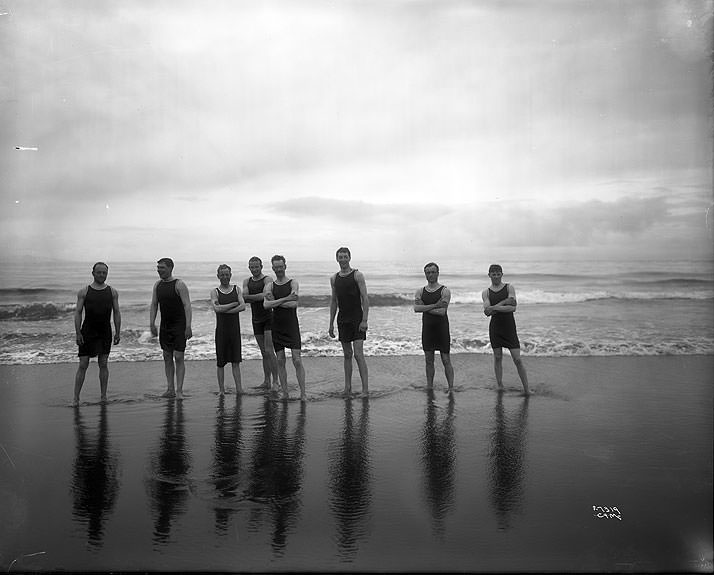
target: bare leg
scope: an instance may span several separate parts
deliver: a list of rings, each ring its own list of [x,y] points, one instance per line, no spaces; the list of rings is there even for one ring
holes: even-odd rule
[[[364,340],[356,340],[354,343],[354,354],[361,380],[362,386],[362,394],[367,396],[369,392],[368,379],[368,370],[363,348]]]
[[[269,358],[266,351],[265,338],[265,334],[254,334],[257,343],[261,353],[262,360],[262,364],[264,375],[264,380],[261,386],[269,390],[271,386],[271,376],[272,372]]]
[[[297,378],[300,390],[300,401],[306,401],[305,378],[305,372],[301,357],[301,353],[299,349],[291,350],[292,361],[295,368]]]
[[[272,389],[277,391],[279,379],[278,372],[277,359],[273,344],[272,335],[272,330],[266,330],[264,334],[265,349],[267,354],[270,366],[270,371],[272,375]]]
[[[502,364],[503,353],[502,348],[493,348],[494,358],[494,368],[497,385],[498,391],[503,390],[502,379],[502,375],[503,371]]]
[[[277,360],[274,349],[272,339],[272,333],[269,329],[262,334],[256,334],[255,337],[261,352],[264,375],[264,381],[262,386],[271,391],[277,391],[279,379],[277,365]],[[271,382],[271,375],[272,377],[272,385]]]
[[[510,351],[512,358],[517,370],[522,383],[525,395],[527,396],[531,394],[529,387],[527,375],[525,367],[520,355],[520,349],[511,349]]]
[[[79,356],[79,365],[76,373],[75,380],[74,392],[73,397],[73,401],[72,405],[77,406],[79,403],[79,398],[89,364],[89,356]]]
[[[445,376],[447,380],[448,388],[449,393],[453,392],[454,378],[454,370],[451,361],[449,353],[440,352],[440,355],[443,366],[444,366]]]
[[[224,381],[225,377],[224,370],[224,366],[217,366],[217,378],[219,389],[219,395],[225,395],[225,388]]]
[[[428,351],[424,350],[425,358],[425,367],[427,383],[427,388],[431,389],[433,386],[434,377],[435,373],[435,351]]]
[[[106,355],[99,355],[98,358],[99,371],[100,391],[100,402],[107,402],[107,392],[109,376],[108,361],[108,354]]]
[[[236,389],[237,394],[243,394],[241,375],[240,368],[240,363],[234,361],[231,365],[232,369],[233,377],[235,383]]]
[[[283,394],[285,399],[289,398],[288,397],[287,379],[286,362],[286,355],[285,349],[276,352],[277,360],[277,368],[280,382]]]
[[[167,391],[161,396],[166,397],[175,397],[176,394],[174,381],[175,369],[173,358],[173,351],[163,350],[163,355],[166,379],[167,381]]]
[[[174,353],[176,368],[176,396],[178,400],[183,399],[183,395],[182,391],[184,382],[185,372],[184,352],[175,351]]]
[[[353,369],[352,362],[353,356],[354,354],[352,344],[351,342],[341,342],[343,350],[344,360],[343,359],[344,371],[344,390],[343,394],[348,397],[351,393],[351,382]]]

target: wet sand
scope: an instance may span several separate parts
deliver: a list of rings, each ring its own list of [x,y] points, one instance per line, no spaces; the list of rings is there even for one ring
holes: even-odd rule
[[[110,363],[109,403],[100,406],[96,362],[91,364],[78,409],[70,407],[75,364],[0,367],[0,569],[12,572],[33,570],[258,571],[712,571],[712,426],[714,358],[709,356],[525,358],[535,396],[524,399],[510,358],[504,358],[505,394],[495,393],[490,356],[455,354],[456,393],[449,399],[439,360],[434,393],[425,390],[421,356],[369,358],[370,399],[342,399],[342,358],[305,358],[309,402],[267,400],[254,388],[263,378],[259,361],[241,365],[248,395],[218,397],[213,362],[188,362],[184,402],[160,398],[165,386],[161,362]],[[292,396],[298,396],[293,369],[287,364]],[[353,390],[361,387],[355,367]],[[226,386],[233,386],[227,369]]]

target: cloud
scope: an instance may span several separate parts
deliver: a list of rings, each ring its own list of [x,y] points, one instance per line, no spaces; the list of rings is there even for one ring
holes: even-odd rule
[[[368,222],[373,224],[379,221],[396,220],[400,223],[429,218],[439,218],[454,212],[456,208],[444,207],[430,204],[416,205],[394,204],[380,204],[363,201],[343,200],[329,198],[311,197],[301,197],[275,203],[268,208],[272,211],[297,219],[332,219],[363,223]]]

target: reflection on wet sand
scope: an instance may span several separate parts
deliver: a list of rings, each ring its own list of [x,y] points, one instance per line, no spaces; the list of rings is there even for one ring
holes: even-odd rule
[[[184,426],[183,402],[170,399],[166,403],[164,423],[158,447],[150,456],[150,474],[147,481],[151,507],[154,517],[154,541],[158,543],[168,543],[172,524],[179,515],[185,512],[189,493],[187,476],[191,466]]]
[[[214,486],[217,498],[214,510],[215,516],[215,528],[217,533],[226,533],[231,512],[232,512],[230,502],[239,496],[238,491],[240,487],[241,466],[240,461],[243,442],[241,425],[242,401],[241,396],[237,394],[234,408],[227,412],[225,408],[225,396],[220,396],[217,411],[214,444],[213,448],[214,462],[211,474],[211,481]],[[222,506],[222,501],[228,504]]]
[[[74,419],[76,446],[76,453],[72,475],[73,517],[81,523],[86,525],[88,542],[91,547],[98,548],[102,545],[104,533],[104,524],[116,501],[119,489],[117,473],[119,459],[116,451],[112,449],[108,430],[106,405],[101,404],[99,422],[95,433],[91,433],[87,428],[81,409],[75,408]]]
[[[288,412],[296,406],[287,402],[276,402],[266,398],[263,408],[262,419],[262,428],[259,430],[251,460],[251,471],[247,494],[251,500],[268,505],[273,525],[271,543],[273,551],[276,555],[282,555],[287,543],[287,536],[294,528],[298,520],[301,506],[300,493],[302,486],[306,412],[305,402],[301,402],[296,420],[294,434],[289,435]],[[260,532],[264,505],[252,509],[249,521],[249,531]]]
[[[503,407],[503,394],[499,393],[495,409],[494,424],[489,447],[490,478],[489,482],[491,501],[497,516],[499,529],[506,530],[510,528],[511,515],[521,509],[523,496],[523,482],[525,471],[524,460],[525,446],[527,438],[526,428],[528,409],[528,396],[523,398],[517,411],[509,415]]]
[[[454,423],[454,401],[453,394],[449,394],[448,404],[445,410],[436,404],[434,391],[430,388],[427,392],[426,417],[421,438],[421,445],[424,485],[432,519],[432,526],[436,535],[443,538],[445,517],[453,505],[454,495],[454,486],[456,467],[456,453]]]
[[[354,422],[353,407],[353,400],[348,398],[345,402],[345,408],[342,434],[340,438],[332,442],[328,451],[329,465],[329,483],[331,492],[329,502],[337,522],[336,539],[340,560],[346,562],[351,561],[359,548],[359,544],[368,532],[369,509],[372,496],[370,483],[369,432],[369,402],[366,398],[361,401],[361,409],[358,421]]]

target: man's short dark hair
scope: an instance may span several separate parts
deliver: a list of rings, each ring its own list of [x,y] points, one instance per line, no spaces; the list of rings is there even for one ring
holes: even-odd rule
[[[165,257],[167,258],[162,258],[157,261],[157,264],[163,264],[172,269],[174,268],[174,264],[173,259]]]
[[[106,263],[99,261],[94,264],[92,268],[92,272],[96,271],[96,267],[100,265],[106,267],[108,271],[108,266]]]
[[[217,274],[219,274],[222,269],[227,269],[231,274],[232,272],[231,268],[229,265],[225,264],[220,264],[217,269]]]
[[[488,272],[489,274],[493,272],[499,272],[503,273],[503,269],[502,269],[501,265],[497,264],[490,264]]]
[[[254,256],[249,259],[248,263],[250,266],[250,263],[254,262],[258,262],[258,264],[262,266],[262,261],[259,257],[255,256]]]
[[[283,263],[286,264],[286,261],[284,256],[275,254],[271,259],[271,265],[274,261],[281,260],[282,260]]]
[[[424,267],[424,271],[425,271],[430,267],[435,267],[437,271],[438,273],[439,271],[439,265],[434,262],[428,262]]]
[[[348,247],[341,247],[337,249],[336,254],[336,259],[339,255],[339,253],[347,253],[349,258],[351,258],[351,253]]]

